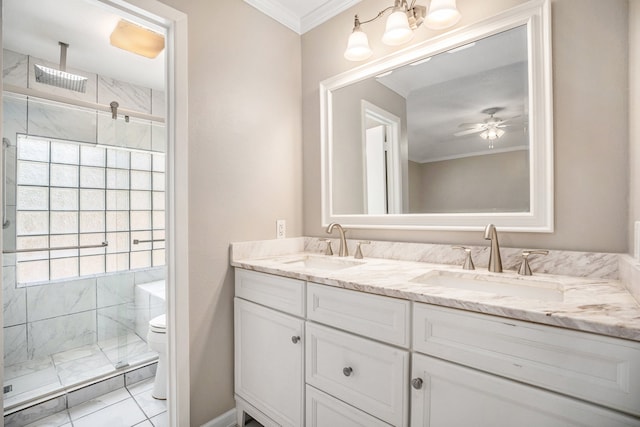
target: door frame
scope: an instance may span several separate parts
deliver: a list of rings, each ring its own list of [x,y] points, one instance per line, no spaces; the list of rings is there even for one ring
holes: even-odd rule
[[[403,196],[402,191],[403,173],[400,144],[401,140],[401,119],[397,116],[370,102],[363,99],[361,102],[361,118],[363,151],[361,152],[366,153],[366,137],[367,121],[372,120],[386,127],[387,161],[387,214],[401,214],[403,211]],[[366,192],[364,190],[364,212],[367,212]],[[366,161],[363,154],[363,172],[366,171]],[[366,189],[366,172],[365,172],[363,178],[365,185],[362,189]]]
[[[166,52],[167,56],[166,69],[166,89],[167,109],[166,113],[167,147],[167,185],[169,190],[167,196],[167,274],[166,287],[168,343],[168,411],[169,425],[174,426],[190,425],[189,338],[189,330],[188,215],[188,66],[187,15],[157,0],[98,0],[154,21],[167,29]]]

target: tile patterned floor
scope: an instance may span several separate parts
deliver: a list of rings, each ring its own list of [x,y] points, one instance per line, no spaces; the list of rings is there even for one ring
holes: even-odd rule
[[[121,388],[45,418],[25,426],[26,427],[156,427],[168,426],[166,401],[154,399],[151,395],[154,379],[150,378],[127,387]]]
[[[83,383],[91,379],[115,372],[114,364],[124,357],[131,365],[154,359],[157,354],[149,350],[145,341],[134,334],[130,334],[126,339],[126,346],[122,346],[124,339],[113,339],[55,354],[43,359],[29,361],[5,367],[4,374],[4,383],[13,387],[12,391],[4,395],[4,403],[5,409],[14,407],[44,394],[55,392]]]

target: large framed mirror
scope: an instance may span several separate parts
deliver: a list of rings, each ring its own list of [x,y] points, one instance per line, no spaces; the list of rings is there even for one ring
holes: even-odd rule
[[[322,133],[322,203],[324,225],[334,221],[355,228],[395,228],[449,230],[477,230],[492,222],[506,231],[553,232],[553,151],[550,10],[549,0],[534,0],[473,25],[455,30],[324,81],[320,84]]]

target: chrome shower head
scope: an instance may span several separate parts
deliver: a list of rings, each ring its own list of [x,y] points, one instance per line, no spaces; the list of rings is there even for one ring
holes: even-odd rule
[[[60,49],[60,69],[58,70],[40,65],[34,63],[34,67],[36,82],[66,89],[83,93],[86,93],[86,85],[88,78],[66,72],[66,52],[69,45],[59,41]]]
[[[35,64],[34,65],[36,82],[84,93],[86,92],[86,86],[87,78],[51,68]]]

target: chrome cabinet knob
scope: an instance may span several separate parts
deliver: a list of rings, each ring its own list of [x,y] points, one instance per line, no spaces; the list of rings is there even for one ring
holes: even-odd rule
[[[298,336],[293,336],[292,335],[291,340],[294,344],[296,344],[300,341],[300,337]]]
[[[349,376],[352,374],[353,370],[351,367],[347,367],[343,368],[343,374],[348,377]]]
[[[423,380],[420,378],[416,378],[412,380],[411,383],[414,389],[419,390],[422,388],[423,384]]]

